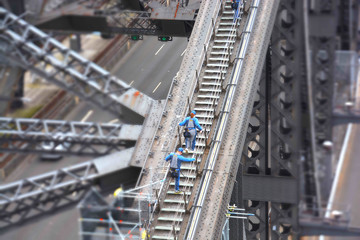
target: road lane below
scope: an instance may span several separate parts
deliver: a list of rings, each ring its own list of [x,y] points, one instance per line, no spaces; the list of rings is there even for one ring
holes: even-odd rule
[[[186,48],[187,42],[186,38],[176,38],[171,42],[167,42],[158,54],[155,56],[156,51],[162,46],[163,42],[159,42],[156,37],[145,37],[143,41],[139,41],[134,46],[117,65],[112,72],[120,78],[128,83],[133,81],[132,86],[139,90],[156,99],[162,99],[166,98],[172,80],[180,66],[182,58],[182,54]],[[29,240],[47,240],[78,239],[78,211],[75,205],[59,210],[52,214],[48,214],[37,218],[22,225],[13,227],[5,232],[0,234],[0,239]],[[85,161],[90,160],[92,157],[66,157],[59,161],[53,162],[43,162],[37,157],[33,157],[25,163],[10,176],[5,181],[10,182],[20,179],[36,175],[56,169],[68,166]],[[94,112],[88,117],[87,121],[100,122],[104,122],[115,121],[115,116],[87,103],[80,101],[72,111],[66,116],[65,120],[81,121],[90,111]],[[158,89],[154,90],[158,85]]]

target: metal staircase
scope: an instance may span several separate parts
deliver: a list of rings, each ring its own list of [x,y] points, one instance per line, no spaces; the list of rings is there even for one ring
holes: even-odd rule
[[[237,36],[236,27],[239,25],[240,19],[234,19],[234,12],[231,8],[231,1],[226,1],[223,11],[217,26],[215,36],[212,43],[209,44],[207,63],[204,68],[202,80],[200,84],[198,93],[194,97],[195,105],[192,106],[196,110],[198,119],[200,124],[205,130],[205,134],[198,134],[196,147],[192,157],[196,158],[196,162],[200,163],[201,159],[206,147],[207,136],[208,136],[215,117],[215,110],[220,100],[223,89],[223,82],[229,66],[229,61],[231,54]],[[192,162],[182,162],[180,181],[180,189],[183,194],[175,194],[174,189],[174,182],[172,179],[166,192],[164,200],[159,213],[154,221],[155,225],[152,235],[152,239],[174,239],[178,236],[185,213],[186,202],[188,203],[193,190],[196,178],[196,163]]]

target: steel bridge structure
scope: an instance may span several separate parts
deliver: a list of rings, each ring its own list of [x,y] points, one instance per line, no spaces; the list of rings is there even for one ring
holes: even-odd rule
[[[146,225],[151,239],[221,239],[224,225],[230,228],[227,239],[297,239],[306,234],[359,235],[359,229],[348,229],[346,224],[335,222],[332,229],[325,222],[323,204],[328,198],[332,179],[330,158],[323,152],[323,142],[332,140],[334,67],[337,34],[335,26],[341,25],[342,48],[350,47],[353,33],[344,27],[349,21],[343,14],[339,24],[337,16],[338,6],[345,3],[335,0],[256,0],[240,1],[236,17],[230,0],[202,1],[178,75],[173,79],[167,98],[163,101],[156,101],[133,88],[100,67],[68,49],[45,33],[5,9],[0,7],[0,53],[15,65],[30,70],[61,87],[135,125],[123,124],[104,124],[28,119],[0,118],[0,131],[1,151],[42,152],[41,143],[46,141],[69,146],[61,151],[68,154],[107,155],[89,162],[0,186],[0,227],[6,227],[71,202],[78,201],[90,186],[103,176],[131,169],[135,172],[141,168],[137,186],[156,198],[154,209]],[[195,109],[200,123],[205,131],[197,136],[197,146],[192,156],[197,160],[193,163],[185,164],[180,186],[183,192],[179,196],[172,191],[173,182],[167,178],[168,171],[156,171],[169,168],[164,161],[165,156],[184,143],[179,133],[178,123],[189,113],[189,109]],[[248,219],[228,219],[227,213],[232,205],[249,213]],[[62,55],[61,61],[54,57],[55,53]],[[115,15],[114,11],[100,14]],[[54,147],[49,152],[59,152]],[[335,27],[323,28],[328,24]],[[118,163],[110,168],[112,162]]]

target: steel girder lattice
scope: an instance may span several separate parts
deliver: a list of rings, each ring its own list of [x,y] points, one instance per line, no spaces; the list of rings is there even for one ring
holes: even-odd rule
[[[55,171],[43,174],[38,176],[25,179],[6,185],[0,186],[0,229],[16,223],[24,222],[24,220],[80,200],[92,184],[92,180],[98,176],[94,163],[91,161]]]
[[[60,120],[25,119],[1,118],[0,119],[0,150],[7,152],[24,152],[47,153],[73,154],[80,155],[93,155],[95,156],[108,154],[114,151],[119,151],[125,148],[134,146],[140,134],[142,127],[141,125],[112,124],[106,123],[72,122]],[[50,142],[53,144],[48,144]]]
[[[128,149],[97,158],[93,160],[56,170],[51,172],[45,173],[32,177],[23,179],[12,183],[6,184],[0,186],[0,229],[5,228],[17,223],[22,223],[26,220],[47,212],[49,212],[69,204],[76,202],[81,199],[88,189],[94,185],[94,181],[101,181],[100,178],[106,176],[111,177],[115,175],[121,177],[123,182],[129,181],[132,175],[137,175],[130,167],[130,161],[135,148],[128,148]]]
[[[332,125],[333,103],[334,77],[335,52],[336,42],[336,35],[337,17],[336,19],[337,0],[322,0],[309,9],[309,26],[305,26],[309,29],[309,37],[310,49],[310,53],[311,77],[313,103],[315,116],[314,117],[316,152],[316,156],[319,164],[317,165],[315,170],[319,173],[320,193],[323,199],[326,199],[330,192],[332,171],[330,155],[325,153],[322,143],[327,140],[332,141]],[[329,25],[334,27],[323,27]]]
[[[133,120],[137,116],[141,122],[148,112],[154,100],[134,89],[124,82],[113,76],[107,71],[92,62],[85,59],[77,53],[65,47],[59,42],[30,24],[4,9],[0,7],[1,29],[1,42],[0,51],[15,63],[54,83],[63,88],[74,93],[85,100],[93,103],[101,108],[109,111],[113,113],[117,116],[125,116]]]
[[[304,77],[302,73],[303,43],[301,39],[303,35],[302,14],[302,1],[290,0],[281,0],[272,35],[269,52],[266,59],[265,68],[259,87],[258,98],[255,102],[243,153],[243,175],[269,176],[285,180],[299,180],[299,159],[301,132],[301,106],[300,84]],[[247,212],[255,213],[255,217],[250,217],[245,227],[247,239],[266,239],[270,237],[274,239],[298,238],[298,200],[291,202],[280,202],[263,199],[262,201],[245,199],[244,206]],[[270,194],[275,196],[280,193],[275,191]],[[298,195],[288,197],[297,200]]]

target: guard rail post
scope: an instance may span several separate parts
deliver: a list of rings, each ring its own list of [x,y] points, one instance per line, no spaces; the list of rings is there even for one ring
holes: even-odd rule
[[[204,47],[204,65],[206,65],[208,61],[207,56],[207,48],[205,43],[203,47]],[[194,70],[197,71],[197,70],[198,69]]]
[[[190,99],[188,95],[187,100],[188,110],[188,114],[186,115],[190,115],[191,111],[190,104]]]
[[[179,145],[182,146],[181,133],[180,126],[178,125],[177,127],[178,131]]]
[[[185,191],[183,195],[184,203],[184,209],[187,214],[189,212],[187,208],[187,204],[188,205],[186,201],[186,193]]]

